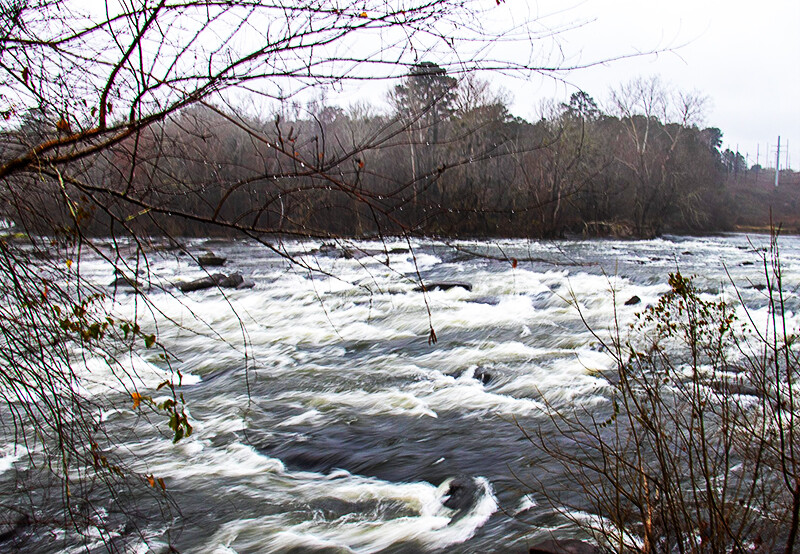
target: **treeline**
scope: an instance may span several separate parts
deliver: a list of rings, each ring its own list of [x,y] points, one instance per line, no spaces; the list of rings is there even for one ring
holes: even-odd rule
[[[610,107],[603,111],[589,94],[577,91],[566,104],[545,104],[541,120],[531,123],[509,114],[506,101],[485,82],[471,75],[459,81],[434,64],[423,61],[389,92],[390,110],[382,112],[364,103],[344,110],[319,99],[305,106],[284,104],[281,112],[260,115],[254,110],[198,103],[131,135],[120,143],[72,163],[49,181],[34,178],[5,186],[18,188],[10,197],[25,200],[6,204],[4,216],[38,232],[53,225],[65,232],[117,233],[125,229],[152,234],[199,235],[245,232],[313,236],[392,234],[555,237],[571,234],[648,237],[665,232],[688,233],[727,229],[732,220],[724,186],[731,163],[720,150],[722,134],[718,128],[700,128],[694,124],[703,102],[695,96],[670,93],[657,78],[636,80],[613,91]],[[20,149],[61,131],[50,114],[30,113],[21,128],[5,133],[5,150]]]

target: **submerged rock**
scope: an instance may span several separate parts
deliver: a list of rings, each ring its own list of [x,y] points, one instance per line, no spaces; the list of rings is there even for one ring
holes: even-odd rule
[[[427,291],[440,290],[445,291],[454,288],[462,288],[468,291],[472,292],[472,284],[463,282],[455,282],[457,281],[448,282],[442,281],[444,282],[429,282],[414,288],[414,290],[418,292]]]
[[[530,548],[529,554],[600,554],[600,549],[593,545],[576,539],[564,539],[562,540],[548,540],[537,544]]]

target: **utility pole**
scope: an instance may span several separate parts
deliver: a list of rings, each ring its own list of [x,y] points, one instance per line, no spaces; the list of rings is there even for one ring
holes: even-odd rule
[[[786,143],[786,150],[785,163],[784,168],[786,169],[790,169],[789,162],[789,142],[787,138]]]
[[[777,151],[776,156],[775,179],[775,187],[779,187],[779,178],[780,172],[779,168],[780,162],[780,136],[778,136]]]

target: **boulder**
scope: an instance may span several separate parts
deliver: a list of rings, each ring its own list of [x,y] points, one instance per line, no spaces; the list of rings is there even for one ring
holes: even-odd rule
[[[528,554],[600,554],[600,548],[585,542],[575,539],[564,539],[562,540],[547,540],[531,547]]]
[[[253,280],[249,279],[244,279],[240,284],[235,287],[238,289],[250,289],[255,287],[255,283]]]
[[[358,256],[352,249],[345,247],[340,247],[332,243],[323,243],[319,248],[311,252],[311,254],[323,255],[327,257],[335,258],[352,259],[363,256]]]
[[[708,386],[720,394],[754,396],[752,397],[763,398],[764,396],[764,391],[757,388],[741,378],[733,378],[724,380],[720,379],[709,381]]]
[[[216,255],[212,253],[207,253],[197,257],[197,261],[201,267],[218,267],[226,264],[227,258]]]
[[[256,284],[249,280],[246,281],[240,273],[238,272],[228,275],[220,273],[216,273],[193,281],[178,283],[177,288],[183,292],[191,292],[199,290],[203,290],[215,287],[228,288],[251,288]]]
[[[427,291],[440,290],[444,291],[459,287],[471,292],[473,287],[470,283],[451,281],[453,282],[447,282],[443,281],[441,282],[429,282],[415,288],[414,290],[418,292]]]
[[[627,306],[636,305],[640,303],[641,299],[636,295],[634,295],[625,302],[626,307]]]
[[[489,383],[493,379],[493,375],[488,371],[482,368],[476,368],[471,377],[485,385]],[[459,379],[463,375],[464,371],[463,369],[459,369],[452,372],[445,374],[455,379]]]
[[[455,517],[463,516],[475,503],[479,495],[479,490],[474,479],[467,477],[455,477],[449,484],[449,486],[443,498],[442,505],[450,509],[462,512]]]
[[[493,378],[492,374],[483,368],[479,368],[474,371],[473,378],[479,381],[484,385],[488,384]]]

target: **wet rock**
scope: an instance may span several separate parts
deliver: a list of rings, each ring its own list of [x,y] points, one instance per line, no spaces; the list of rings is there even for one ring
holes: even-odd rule
[[[600,549],[593,545],[576,539],[564,539],[562,540],[548,540],[540,543],[530,548],[529,554],[600,554]]]
[[[177,286],[180,291],[185,292],[191,292],[199,290],[203,290],[215,287],[226,288],[251,288],[255,283],[249,280],[246,281],[240,273],[238,272],[228,275],[217,273],[192,281],[180,283]]]
[[[719,393],[726,395],[739,395],[752,396],[760,398],[764,396],[764,391],[760,390],[754,386],[746,382],[744,379],[736,378],[737,379],[718,380],[714,380],[708,383],[708,386]]]
[[[255,283],[253,280],[249,279],[243,279],[243,280],[240,284],[235,287],[238,289],[250,289],[255,287]]]
[[[482,368],[479,368],[474,371],[473,378],[479,381],[484,385],[488,384],[493,378],[493,375],[488,371]]]
[[[456,477],[450,482],[442,503],[447,508],[461,512],[462,513],[456,515],[455,519],[464,514],[474,505],[478,498],[480,491],[474,479],[469,477]]]
[[[310,253],[314,255],[322,255],[333,258],[352,259],[359,257],[363,257],[363,255],[359,256],[352,249],[345,247],[340,247],[332,243],[324,243],[318,248]]]
[[[754,265],[754,262],[752,261],[745,261],[740,264],[742,266],[750,266]]]
[[[470,283],[451,281],[453,282],[429,282],[415,288],[414,290],[418,292],[440,290],[444,291],[456,288],[462,288],[468,291],[472,292],[472,286]]]
[[[201,267],[218,267],[226,264],[227,258],[216,255],[212,253],[207,253],[202,255],[198,256],[197,261]]]
[[[461,377],[462,374],[463,376],[464,370],[462,369],[457,369],[457,370],[447,373],[446,374],[446,375],[455,379],[457,379]]]
[[[472,378],[480,382],[485,385],[489,383],[493,378],[493,374],[486,370],[482,368],[478,368],[472,373]],[[445,374],[455,379],[459,379],[464,373],[464,369],[459,369],[452,372]]]
[[[627,306],[636,305],[640,303],[641,299],[636,295],[634,295],[625,302],[626,307]]]
[[[475,303],[488,305],[492,306],[496,306],[500,304],[500,297],[480,297],[482,298],[477,298],[471,301],[471,302]]]

